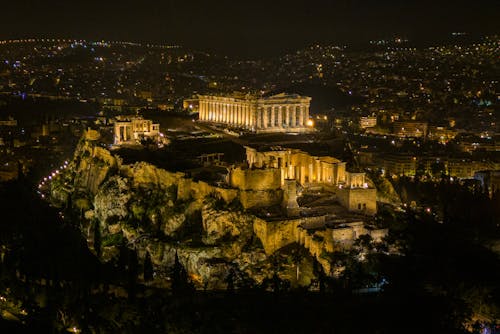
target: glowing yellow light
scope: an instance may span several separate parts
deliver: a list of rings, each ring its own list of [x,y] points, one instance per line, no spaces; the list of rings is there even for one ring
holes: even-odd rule
[[[310,127],[314,126],[314,121],[312,119],[308,119],[310,120],[307,120],[306,124],[309,128]]]

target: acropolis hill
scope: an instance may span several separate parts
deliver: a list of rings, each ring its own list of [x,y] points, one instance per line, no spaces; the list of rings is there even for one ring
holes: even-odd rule
[[[198,288],[225,289],[227,272],[233,269],[238,283],[249,279],[257,285],[274,274],[271,258],[278,256],[286,258],[290,256],[290,247],[303,247],[305,253],[300,262],[302,275],[296,274],[295,266],[286,261],[279,275],[293,284],[308,286],[316,275],[312,270],[314,261],[319,262],[327,275],[335,275],[343,268],[333,268],[328,258],[335,251],[350,248],[361,235],[369,235],[374,242],[380,242],[388,231],[373,227],[370,217],[376,213],[376,192],[370,180],[362,173],[350,173],[343,162],[332,157],[316,157],[300,150],[278,147],[264,151],[246,146],[246,162],[225,166],[224,182],[212,182],[193,177],[191,172],[169,171],[144,161],[125,164],[117,152],[111,151],[101,144],[99,132],[89,129],[84,134],[67,169],[54,179],[50,187],[51,202],[61,207],[69,205],[81,216],[81,230],[94,250],[99,242],[102,261],[116,261],[121,246],[136,248],[140,263],[149,255],[155,270],[154,284],[165,285],[169,270],[173,265],[176,254]]]

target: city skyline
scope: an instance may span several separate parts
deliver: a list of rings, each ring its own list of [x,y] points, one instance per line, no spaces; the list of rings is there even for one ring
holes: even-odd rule
[[[494,34],[500,32],[498,3],[492,0],[470,1],[442,1],[438,3],[427,1],[406,1],[402,3],[391,0],[375,3],[368,1],[337,1],[328,3],[324,1],[276,1],[270,4],[263,1],[242,2],[219,1],[215,3],[191,1],[170,1],[163,3],[149,0],[139,4],[129,1],[99,3],[95,0],[77,4],[53,0],[39,4],[28,1],[4,4],[4,17],[0,25],[0,38],[30,38],[34,37],[77,38],[158,42],[214,51],[244,57],[254,57],[281,54],[314,43],[365,43],[373,39],[391,38],[397,36],[408,38],[412,41],[425,41],[442,40],[454,32],[464,32],[474,35]]]

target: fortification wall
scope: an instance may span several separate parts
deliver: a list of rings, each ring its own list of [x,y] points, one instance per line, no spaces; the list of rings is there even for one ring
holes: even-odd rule
[[[316,217],[303,217],[299,218],[273,221],[266,221],[261,219],[257,219],[254,224],[254,231],[261,241],[267,254],[271,254],[277,250],[294,242],[304,245],[307,239],[303,229],[298,226],[304,224],[312,224],[325,221],[325,216],[320,216]]]
[[[333,239],[338,241],[339,242],[343,242],[350,241],[354,240],[356,235],[353,229],[349,227],[344,227],[346,228],[342,228],[332,229],[331,234]]]
[[[376,189],[372,188],[344,188],[336,191],[337,197],[340,203],[350,211],[370,215],[375,215],[377,211],[376,200]]]
[[[281,204],[282,199],[283,195],[281,194],[283,193],[281,189],[276,190],[260,191],[239,191],[239,198],[240,202],[245,209],[264,207],[268,207]]]
[[[254,233],[258,236],[262,243],[266,254],[272,254],[277,250],[296,241],[296,230],[303,220],[299,219],[293,219],[281,221],[276,221],[268,222],[258,218],[254,223]]]
[[[230,173],[230,182],[231,186],[239,189],[244,191],[248,190],[259,191],[263,191],[279,189],[281,186],[281,171],[278,169],[248,169],[234,168]]]
[[[351,247],[355,240],[362,235],[369,234],[375,241],[379,241],[388,234],[386,229],[372,230],[365,228],[363,222],[348,223],[345,227],[329,228],[320,228],[321,223],[324,227],[325,221],[325,216],[319,216],[317,217],[305,217],[294,219],[275,221],[267,221],[257,218],[254,222],[254,233],[258,236],[262,243],[265,251],[268,255],[273,253],[279,249],[295,242],[303,246],[319,261],[327,274],[334,275],[332,274],[330,261],[322,256],[324,252],[329,253],[339,250]],[[318,225],[317,229],[311,228]],[[303,227],[308,225],[308,229]]]

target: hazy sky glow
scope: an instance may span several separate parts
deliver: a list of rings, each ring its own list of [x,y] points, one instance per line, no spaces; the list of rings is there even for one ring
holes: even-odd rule
[[[0,38],[50,36],[100,39],[139,40],[170,42],[195,47],[205,48],[209,47],[238,54],[264,54],[280,52],[315,42],[357,42],[399,34],[414,38],[426,39],[456,31],[487,34],[500,32],[500,0],[477,0],[473,1],[455,0],[357,0],[351,1],[301,0],[233,1],[225,0],[200,1],[186,0],[125,0],[117,1],[111,0],[65,1],[55,0],[39,1],[19,0],[2,3],[2,18],[0,22]]]

